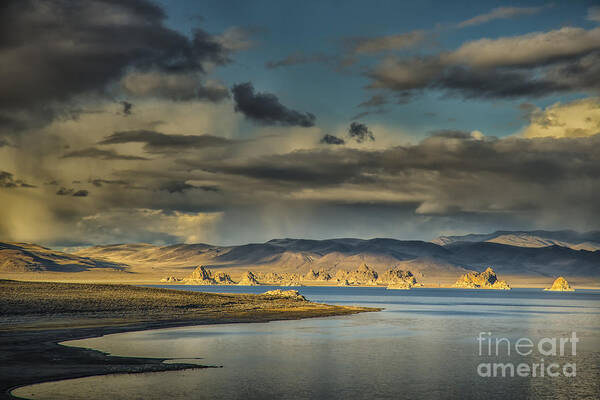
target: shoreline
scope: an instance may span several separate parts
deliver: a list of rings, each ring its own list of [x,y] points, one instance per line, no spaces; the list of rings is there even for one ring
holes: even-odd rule
[[[235,323],[264,322],[333,316],[348,315],[364,312],[380,311],[380,308],[337,306],[269,296],[212,294],[120,285],[90,285],[94,290],[107,291],[96,297],[106,300],[108,311],[78,312],[69,311],[66,305],[59,313],[41,312],[58,304],[52,304],[61,300],[63,292],[39,296],[26,305],[28,309],[21,313],[6,314],[9,307],[17,308],[22,301],[23,291],[39,290],[40,285],[56,290],[57,284],[48,283],[44,284],[0,280],[0,310],[3,316],[0,325],[0,357],[3,361],[0,365],[0,399],[16,399],[10,392],[18,388],[39,383],[118,373],[159,372],[177,370],[219,367],[185,363],[162,363],[168,359],[112,356],[93,349],[73,347],[59,344],[66,341],[97,337],[118,333],[189,326]],[[111,310],[112,302],[121,290],[127,295],[138,294],[160,296],[161,303],[158,310],[151,307],[147,309]],[[190,307],[173,316],[176,307],[181,307],[182,300],[205,301],[196,308]],[[60,284],[62,291],[68,289],[78,291],[91,288],[76,284]],[[80,296],[76,300],[83,303],[90,298]],[[86,291],[79,294],[90,295]]]

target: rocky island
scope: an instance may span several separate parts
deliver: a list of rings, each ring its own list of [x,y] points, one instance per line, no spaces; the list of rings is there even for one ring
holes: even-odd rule
[[[553,285],[549,288],[543,289],[546,291],[574,291],[574,289],[572,288],[564,277],[560,276],[554,281]]]
[[[452,287],[456,288],[471,289],[485,289],[506,290],[510,290],[510,286],[506,282],[498,279],[496,274],[492,268],[488,267],[484,272],[470,272],[460,277]]]

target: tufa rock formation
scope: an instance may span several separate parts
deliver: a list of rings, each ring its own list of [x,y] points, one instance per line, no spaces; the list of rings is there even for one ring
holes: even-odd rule
[[[162,277],[161,282],[173,283],[176,282],[180,282],[184,279],[173,277],[175,276],[169,276],[167,277],[163,278]]]
[[[228,274],[223,272],[219,272],[214,274],[211,270],[206,268],[203,266],[198,266],[192,273],[189,277],[185,278],[184,280],[186,284],[195,285],[208,285],[229,284],[233,284],[233,282]]]
[[[364,263],[355,271],[338,270],[334,278],[323,268],[316,272],[311,269],[304,275],[297,273],[255,272],[245,271],[241,276],[238,285],[252,286],[257,285],[293,286],[302,286],[302,281],[323,282],[330,282],[339,286],[374,285],[388,285],[390,289],[409,289],[416,286],[421,286],[410,271],[404,271],[395,267],[386,271],[381,275]],[[177,282],[182,281],[186,284],[195,285],[227,285],[236,284],[226,272],[214,272],[203,266],[199,266],[184,280],[173,277],[169,277],[161,280],[163,282]]]
[[[211,271],[207,269],[203,266],[198,266],[186,280],[188,283],[192,283],[202,285],[210,285],[214,284],[214,279],[213,281]]]
[[[553,284],[551,288],[549,288],[543,289],[546,291],[574,291],[574,289],[570,287],[570,286],[566,279],[561,276],[556,279]]]
[[[493,269],[488,267],[485,271],[480,273],[476,272],[470,272],[460,277],[452,287],[456,288],[475,289],[486,289],[509,290],[510,286],[504,281],[498,279]]]
[[[387,289],[409,289],[416,286],[423,286],[418,283],[414,275],[409,271],[404,271],[395,267],[386,271],[378,277],[378,283],[384,284],[388,285]]]
[[[235,283],[231,280],[230,275],[224,272],[218,272],[214,274],[213,279],[215,282],[215,284],[222,285],[231,285]]]
[[[342,282],[347,281],[351,285],[377,285],[377,280],[378,276],[377,272],[372,269],[367,265],[363,262],[356,271],[352,271],[338,270],[335,276],[338,282]]]
[[[255,286],[260,284],[255,275],[250,271],[247,271],[242,274],[240,281],[239,280],[238,285],[247,286]]]
[[[321,268],[318,272],[316,272],[312,269],[309,270],[307,274],[302,278],[307,281],[327,281],[331,280],[331,276],[325,269]]]
[[[262,296],[265,296],[281,298],[288,298],[303,301],[307,301],[307,299],[296,290],[285,290],[278,289],[274,290],[268,291],[262,294]]]
[[[262,284],[270,285],[285,286],[301,286],[301,276],[296,273],[288,274],[290,273],[283,273],[279,274],[274,272],[262,273],[260,272],[255,274],[255,278]]]

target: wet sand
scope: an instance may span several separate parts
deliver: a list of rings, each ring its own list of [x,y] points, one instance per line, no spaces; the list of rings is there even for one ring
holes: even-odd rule
[[[194,368],[219,367],[180,363],[163,363],[164,359],[123,357],[111,356],[94,350],[66,347],[58,343],[65,341],[131,331],[195,325],[227,323],[261,322],[352,314],[380,310],[373,308],[334,306],[287,298],[268,297],[259,295],[214,294],[139,287],[124,285],[112,285],[36,282],[0,281],[0,398],[14,398],[8,393],[16,387],[41,382],[113,373],[153,372]]]

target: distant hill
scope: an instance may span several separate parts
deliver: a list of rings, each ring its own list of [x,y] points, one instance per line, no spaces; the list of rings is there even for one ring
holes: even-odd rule
[[[600,250],[600,231],[594,231],[585,233],[581,233],[569,230],[553,231],[535,230],[537,231],[498,231],[488,234],[471,234],[459,236],[441,236],[431,242],[444,246],[459,242],[489,242],[509,245],[519,247],[525,247],[536,248],[552,246],[558,246],[570,248],[576,250],[584,250],[593,251]]]
[[[38,245],[23,243],[0,242],[0,272],[40,272],[44,271],[63,272],[77,272],[100,268],[112,270],[125,270],[126,266],[115,262],[96,260],[88,257],[84,257],[49,249]]]
[[[514,240],[507,244],[494,241],[499,238],[507,238],[508,232],[486,235],[468,235],[466,240],[459,240],[454,237],[444,237],[444,245],[421,241],[404,241],[392,239],[331,239],[327,240],[275,239],[267,242],[233,246],[216,246],[204,244],[182,244],[167,246],[154,246],[146,244],[125,244],[93,247],[75,252],[79,256],[98,258],[117,263],[126,263],[141,269],[150,266],[176,266],[180,267],[204,265],[214,268],[244,268],[248,269],[306,273],[310,269],[355,269],[364,262],[379,272],[397,266],[423,276],[459,276],[467,270],[481,270],[491,265],[499,274],[545,276],[600,276],[600,251],[581,250],[570,246],[559,245],[554,242],[543,247],[540,241],[533,243],[532,235],[521,241]],[[576,242],[571,235],[568,244],[575,246],[581,243],[596,243],[594,237],[581,238],[582,242]],[[539,235],[540,240],[558,240],[568,235],[550,237]]]

